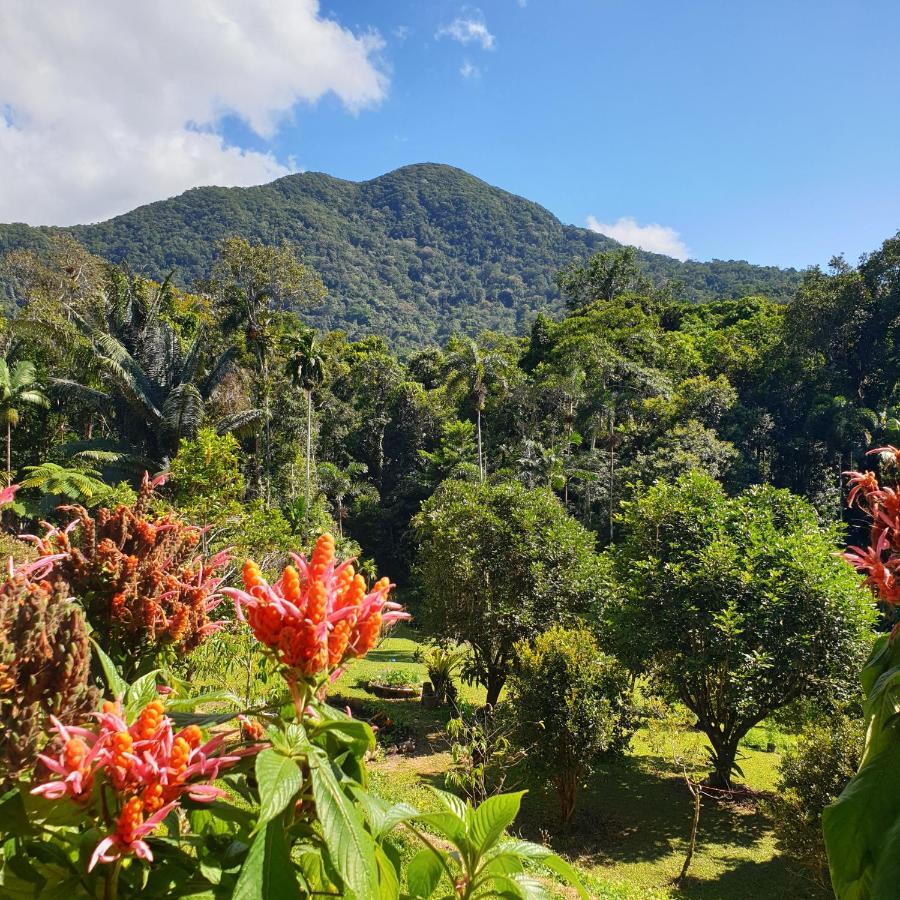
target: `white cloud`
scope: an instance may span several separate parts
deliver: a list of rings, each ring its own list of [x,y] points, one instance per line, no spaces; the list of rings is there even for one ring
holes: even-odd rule
[[[199,184],[243,185],[265,182],[290,170],[266,149],[242,149],[226,144],[219,131],[224,116],[235,116],[264,141],[272,137],[297,103],[313,103],[331,91],[353,113],[384,98],[388,82],[377,57],[384,43],[376,33],[356,34],[320,14],[318,0],[159,0],[147,4],[116,0],[68,0],[61,2],[2,0],[0,20],[0,221],[58,224],[98,220]]]
[[[677,231],[670,227],[657,224],[639,225],[633,217],[622,217],[614,223],[603,223],[598,221],[596,217],[589,215],[585,224],[590,230],[601,233],[613,238],[623,244],[634,246],[652,252],[662,254],[682,260],[688,259],[689,250]]]
[[[480,11],[474,10],[460,16],[447,25],[440,28],[436,34],[436,38],[449,37],[465,45],[472,43],[478,43],[485,50],[492,50],[495,46],[495,37],[489,31]]]
[[[479,68],[471,63],[469,60],[465,60],[459,71],[463,78],[476,78],[480,77],[481,72]]]

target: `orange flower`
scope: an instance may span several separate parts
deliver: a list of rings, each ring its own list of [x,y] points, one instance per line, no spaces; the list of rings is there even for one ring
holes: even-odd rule
[[[383,625],[407,616],[398,604],[387,601],[392,584],[386,579],[381,579],[370,594],[366,593],[365,579],[355,572],[351,559],[339,564],[335,559],[335,543],[331,535],[323,534],[317,540],[309,562],[304,557],[292,554],[295,565],[286,566],[279,580],[272,586],[264,580],[257,565],[248,559],[243,568],[245,590],[225,589],[235,601],[239,618],[248,622],[255,636],[285,668],[289,678],[315,678],[339,666],[346,658],[363,655],[375,645]]]

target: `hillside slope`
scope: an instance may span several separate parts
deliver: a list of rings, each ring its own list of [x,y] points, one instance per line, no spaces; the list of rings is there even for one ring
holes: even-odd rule
[[[461,170],[440,164],[409,165],[367,182],[349,182],[316,172],[292,175],[263,186],[244,188],[199,187],[172,199],[152,203],[102,223],[65,228],[93,252],[159,278],[174,267],[179,281],[186,285],[209,273],[219,239],[231,233],[266,242],[295,241],[326,283],[330,295],[319,308],[304,310],[304,317],[320,328],[344,328],[353,336],[375,333],[388,337],[400,349],[440,341],[457,330],[473,333],[486,328],[522,333],[538,309],[558,309],[560,304],[553,280],[557,271],[572,261],[618,245],[611,239],[582,228],[566,226],[542,206],[491,186]],[[641,251],[640,260],[654,279],[678,278],[689,297],[697,300],[761,293],[780,299],[789,299],[800,280],[799,272],[738,262],[684,262]],[[0,224],[0,252],[22,246],[38,246],[56,229]]]

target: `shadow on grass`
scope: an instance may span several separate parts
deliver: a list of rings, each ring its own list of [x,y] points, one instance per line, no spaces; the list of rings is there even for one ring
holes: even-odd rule
[[[742,861],[715,879],[705,880],[688,877],[676,895],[685,900],[719,900],[723,897],[752,900],[825,900],[833,895],[791,869],[791,865],[784,857],[775,857],[764,861]]]
[[[652,862],[668,856],[682,847],[689,834],[693,802],[682,780],[657,774],[634,758],[628,758],[619,763],[603,767],[592,776],[587,788],[581,792],[573,819],[565,827],[560,824],[557,798],[551,785],[532,784],[525,798],[519,823],[528,838],[539,841],[547,834],[555,849],[590,865],[600,866],[634,862]],[[770,830],[766,819],[752,806],[706,800],[701,817],[698,852],[706,845],[732,844],[747,847],[759,841]]]

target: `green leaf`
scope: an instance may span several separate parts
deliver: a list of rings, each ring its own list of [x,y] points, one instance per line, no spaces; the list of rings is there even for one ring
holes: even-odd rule
[[[283,823],[279,820],[270,822],[259,832],[251,845],[233,893],[232,900],[297,900],[301,897],[288,847],[285,841]]]
[[[124,703],[126,713],[136,713],[159,696],[157,689],[159,670],[154,670],[141,677],[129,686],[125,692]]]
[[[464,801],[456,795],[436,788],[432,788],[432,792],[438,797],[446,808],[454,815],[458,817],[461,821],[466,822],[469,809]]]
[[[365,829],[358,813],[338,782],[329,759],[319,752],[311,752],[308,756],[314,797],[318,816],[329,854],[335,868],[347,887],[361,900],[378,897],[379,891],[374,839]]]
[[[379,874],[379,883],[380,887],[379,900],[398,900],[400,893],[399,871],[381,846],[376,846],[375,851]]]
[[[93,652],[99,661],[111,693],[115,699],[123,699],[128,688],[127,682],[122,678],[113,662],[102,649],[96,640],[92,636],[90,640],[93,647]]]
[[[483,853],[496,843],[509,825],[514,821],[520,809],[521,799],[525,791],[513,793],[499,794],[486,800],[475,809],[470,818],[469,834],[479,852]]]
[[[444,872],[444,865],[441,857],[433,849],[425,848],[417,853],[407,867],[407,884],[410,895],[420,900],[431,897],[437,887]]]
[[[255,769],[260,797],[259,817],[256,828],[261,828],[277,816],[281,814],[300,790],[302,783],[302,775],[296,759],[281,754],[268,747],[256,756]]]

